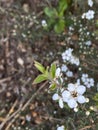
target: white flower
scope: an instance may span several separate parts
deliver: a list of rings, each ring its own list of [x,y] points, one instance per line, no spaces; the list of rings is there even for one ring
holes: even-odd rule
[[[72,53],[73,49],[70,48],[68,49],[64,52],[62,54],[62,58],[64,62],[68,62],[72,64],[74,64],[78,66],[79,66],[80,62],[78,58],[72,55]]]
[[[69,69],[68,68],[67,66],[63,64],[61,68],[62,71],[65,72]]]
[[[93,10],[89,10],[86,14],[86,19],[88,19],[89,20],[94,18],[94,16],[95,12]]]
[[[94,107],[92,106],[90,106],[90,110],[94,110]]]
[[[72,108],[76,108],[78,105],[76,101],[72,98],[73,99],[69,99],[68,104],[69,107]]]
[[[90,111],[86,111],[86,115],[89,116],[90,115]]]
[[[92,0],[88,0],[88,4],[91,8],[93,5],[93,1]]]
[[[67,71],[66,74],[67,77],[73,77],[73,72],[71,71]]]
[[[80,85],[80,79],[77,79],[77,80],[76,84],[79,85]]]
[[[52,96],[52,99],[56,101],[57,99],[59,102],[60,109],[61,108],[65,107],[64,106],[62,97],[60,96],[56,93]]]
[[[42,20],[41,24],[42,24],[43,27],[47,27],[47,23],[46,20]]]
[[[86,102],[86,100],[84,96],[78,96],[77,100],[80,104],[84,104],[82,103]]]
[[[84,19],[85,18],[89,20],[93,19],[94,17],[95,12],[92,10],[88,10],[88,12],[84,13],[83,12],[82,18]]]
[[[90,35],[90,32],[87,32],[87,35]]]
[[[73,111],[78,112],[78,108],[77,107],[73,109],[75,110]]]
[[[93,10],[89,10],[86,14],[86,19],[90,20],[94,18],[94,16],[95,12]]]
[[[86,82],[83,83],[87,86],[87,88],[93,87],[91,86],[94,86],[94,79],[90,78],[89,77],[86,81]]]
[[[26,115],[26,119],[29,123],[31,120],[31,116],[30,115]]]
[[[69,29],[70,31],[74,31],[74,28],[71,26],[69,26]]]
[[[53,100],[58,100],[59,98],[59,96],[56,92],[52,97]]]
[[[93,86],[94,86],[94,79],[92,78],[88,78],[88,74],[82,74],[82,75],[81,79],[84,84],[87,88],[89,88]]]
[[[89,98],[86,98],[86,103],[90,102],[89,101]]]
[[[78,105],[78,103],[82,104],[86,102],[86,98],[82,95],[84,94],[86,90],[85,86],[76,84],[69,83],[68,86],[67,90],[63,91],[62,94],[63,101],[67,103],[70,108],[76,108]]]
[[[59,130],[64,130],[64,126],[62,126],[64,125],[60,126],[56,129]]]
[[[70,60],[71,63],[76,65],[79,66],[80,62],[78,58],[74,56],[72,56]]]
[[[59,77],[61,73],[61,69],[59,67],[58,69],[57,67],[55,76],[58,77]]]
[[[86,82],[87,78],[88,78],[88,74],[82,74],[81,80],[84,82]]]
[[[87,41],[86,43],[85,41],[85,45],[90,46],[92,44],[91,41]]]
[[[82,19],[84,19],[86,15],[86,13],[83,13],[82,15]]]
[[[61,77],[62,75],[61,70],[62,69],[58,68],[56,70],[54,81],[58,84],[64,83],[63,82],[63,78]]]
[[[73,49],[70,48],[68,49],[64,52],[62,54],[62,58],[64,62],[69,61],[72,55],[72,53]]]
[[[63,108],[64,107],[63,100],[60,96],[59,99],[59,104],[60,108]]]

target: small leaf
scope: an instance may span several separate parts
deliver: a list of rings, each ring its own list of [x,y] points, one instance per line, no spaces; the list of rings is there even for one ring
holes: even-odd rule
[[[68,5],[67,0],[60,0],[59,3],[59,4],[58,8],[59,16],[63,16],[64,15],[64,11],[68,8]]]
[[[98,28],[98,20],[96,20],[96,25]]]
[[[42,75],[37,76],[34,81],[33,84],[37,84],[42,82],[43,81],[47,80],[48,79],[45,75],[41,74]]]
[[[56,88],[56,84],[51,84],[49,88],[52,90],[55,90]]]
[[[62,19],[60,19],[56,25],[55,24],[54,29],[56,33],[60,33],[64,31],[65,25],[65,21]]]
[[[43,65],[36,61],[35,60],[35,64],[34,64],[37,69],[41,72],[44,73],[45,71],[45,69]]]
[[[98,130],[98,122],[95,127],[97,127],[94,129]]]
[[[98,101],[98,92],[93,98],[97,103]]]
[[[52,64],[50,70],[50,74],[52,79],[53,78],[54,80],[56,69],[56,64]]]
[[[66,22],[65,25],[69,27],[71,25],[74,23],[72,19],[66,18]]]
[[[58,14],[55,8],[52,8],[46,7],[44,10],[45,13],[48,17],[53,18],[57,17]]]

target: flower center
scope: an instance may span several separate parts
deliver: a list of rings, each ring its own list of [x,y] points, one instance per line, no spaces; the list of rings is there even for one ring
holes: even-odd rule
[[[77,95],[78,95],[76,91],[74,91],[71,93],[72,97],[77,97]]]

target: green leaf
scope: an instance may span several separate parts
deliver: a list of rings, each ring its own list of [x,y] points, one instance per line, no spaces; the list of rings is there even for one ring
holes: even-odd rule
[[[55,8],[51,8],[47,7],[44,9],[45,14],[50,18],[54,18],[53,19],[57,17],[58,15],[58,13]]]
[[[45,71],[44,74],[46,77],[49,77],[49,66],[48,65]]]
[[[56,88],[56,84],[51,84],[50,87],[51,90],[55,90]]]
[[[98,28],[98,20],[96,20],[96,25]]]
[[[48,79],[45,75],[41,74],[42,75],[37,76],[34,81],[33,84],[37,84],[42,82],[43,81],[47,80]]]
[[[48,20],[48,25],[49,29],[53,29],[53,27],[55,23],[55,19],[51,18]]]
[[[51,66],[50,71],[51,78],[53,78],[54,80],[55,76],[56,68],[56,64],[53,63]]]
[[[54,29],[56,33],[60,33],[64,31],[65,25],[65,21],[62,19],[60,19],[56,25],[55,24]]]
[[[35,60],[35,64],[34,64],[37,69],[41,72],[44,73],[45,71],[45,69],[43,65],[36,61]]]
[[[66,18],[66,21],[65,26],[69,26],[68,27],[74,23],[73,20]]]
[[[98,130],[98,122],[95,127],[96,130]]]
[[[98,101],[98,92],[93,98],[97,103]]]
[[[59,16],[63,16],[64,15],[64,11],[68,8],[68,5],[67,0],[59,0],[59,4],[58,9]]]

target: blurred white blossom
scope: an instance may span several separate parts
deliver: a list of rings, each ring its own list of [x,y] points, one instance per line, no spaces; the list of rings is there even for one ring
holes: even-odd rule
[[[58,77],[61,75],[61,70],[62,69],[58,68],[56,70],[55,76]]]
[[[61,67],[61,69],[64,73],[65,72],[69,69],[68,68],[67,66],[63,64]]]
[[[66,74],[67,77],[73,77],[73,72],[71,71],[67,71]]]
[[[87,88],[89,88],[93,86],[94,86],[94,79],[93,78],[89,78],[88,75],[89,74],[82,74],[82,75],[81,79],[84,84]]]
[[[61,108],[65,107],[64,106],[62,97],[60,96],[56,93],[52,96],[53,101],[54,100],[58,100],[59,102],[60,109]]]
[[[92,10],[88,10],[88,12],[84,13],[83,12],[82,19],[84,19],[85,18],[89,20],[93,19],[94,17],[95,12]]]
[[[64,125],[60,126],[56,129],[59,130],[64,130],[64,126],[62,126]]]
[[[43,27],[47,27],[47,23],[46,20],[42,20],[41,23]]]
[[[62,58],[64,62],[69,61],[72,55],[72,53],[73,49],[69,48],[64,52],[62,54]]]
[[[91,8],[93,5],[93,1],[92,0],[88,0],[88,4]]]
[[[87,41],[86,43],[85,41],[85,45],[89,46],[93,43],[91,41]]]
[[[80,62],[78,58],[74,56],[73,57],[72,51],[73,53],[73,49],[69,48],[66,50],[64,50],[66,51],[62,53],[62,58],[64,62],[68,62],[72,64],[74,64],[78,66],[79,66]]]

